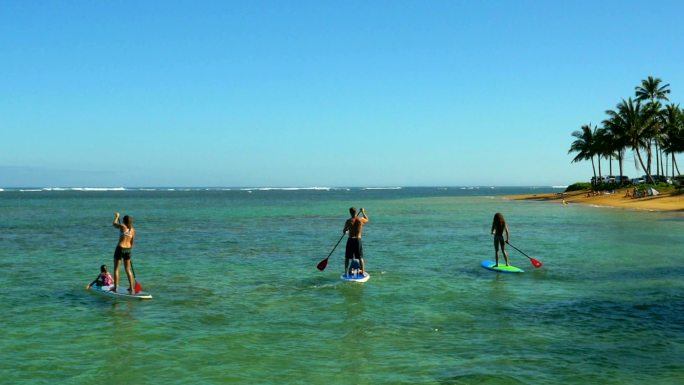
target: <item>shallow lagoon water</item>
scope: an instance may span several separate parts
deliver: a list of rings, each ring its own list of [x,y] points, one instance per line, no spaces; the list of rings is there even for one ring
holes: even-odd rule
[[[0,193],[0,277],[3,335],[0,341],[0,369],[7,384],[89,384],[94,382],[152,384],[296,383],[319,384],[681,384],[684,380],[684,265],[682,261],[684,222],[683,215],[499,199],[496,195],[551,191],[523,189],[406,188],[389,190],[339,189],[305,190],[229,190],[19,191],[8,189]],[[156,298],[143,302],[119,301],[86,292],[83,287],[97,275],[100,263],[109,265],[118,234],[110,224],[115,211],[134,216],[138,235],[132,261],[141,283]],[[370,281],[362,285],[339,281],[343,265],[343,240],[323,273],[314,267],[335,246],[351,205],[367,208],[371,221],[363,235]],[[527,271],[518,275],[497,274],[480,268],[482,259],[492,259],[491,217],[499,210],[508,218],[512,244],[545,264],[536,270],[526,257],[510,249],[511,262]]]

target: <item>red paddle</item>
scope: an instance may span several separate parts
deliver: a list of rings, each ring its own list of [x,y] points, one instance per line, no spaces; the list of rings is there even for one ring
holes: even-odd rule
[[[323,271],[327,266],[329,257],[330,257],[343,238],[345,234],[343,233],[342,237],[340,238],[327,257],[323,260],[319,262],[317,266],[318,270]]]
[[[505,242],[516,250],[524,255],[529,258],[531,262],[535,268],[540,268],[542,265],[543,264],[539,261],[529,256],[511,244],[507,241]]]

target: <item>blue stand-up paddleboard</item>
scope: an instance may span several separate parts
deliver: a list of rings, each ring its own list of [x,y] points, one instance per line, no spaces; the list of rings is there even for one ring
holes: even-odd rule
[[[151,294],[144,292],[140,292],[136,294],[132,294],[128,292],[127,288],[123,288],[119,287],[116,292],[110,290],[113,286],[100,286],[94,285],[89,289],[94,292],[99,294],[113,297],[131,299],[137,299],[141,300],[146,299],[151,299],[153,298]]]
[[[350,262],[350,266],[351,274],[342,274],[341,279],[345,281],[356,282],[365,282],[369,280],[370,276],[366,271],[362,275],[360,272],[360,261],[357,259],[352,259]]]
[[[500,263],[499,266],[495,267],[494,266],[496,263],[490,260],[486,260],[481,263],[482,267],[488,270],[504,273],[522,273],[525,271],[517,267],[511,266],[506,266],[505,263],[503,264]]]

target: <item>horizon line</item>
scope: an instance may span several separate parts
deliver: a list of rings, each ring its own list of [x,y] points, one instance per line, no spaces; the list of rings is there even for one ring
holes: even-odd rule
[[[402,186],[396,185],[380,186],[376,185],[366,186],[259,186],[184,186],[180,185],[176,186],[53,186],[49,187],[43,186],[10,186],[0,187],[0,192],[4,189],[19,190],[44,191],[116,191],[141,190],[165,190],[180,189],[203,190],[218,190],[237,191],[260,190],[264,191],[273,190],[320,190],[343,189],[382,190],[398,190],[406,188],[517,188],[566,188],[570,185],[533,184],[525,185],[496,185],[486,184],[484,185],[408,185]]]

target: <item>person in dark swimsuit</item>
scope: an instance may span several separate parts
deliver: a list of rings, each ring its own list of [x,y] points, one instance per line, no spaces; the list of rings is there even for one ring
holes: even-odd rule
[[[131,252],[134,244],[135,234],[135,230],[133,227],[133,218],[127,215],[123,217],[123,223],[119,222],[120,213],[116,213],[115,218],[112,225],[120,230],[119,240],[114,255],[114,284],[111,290],[116,291],[119,284],[119,269],[122,259],[129,282],[129,292],[132,293],[135,286],[135,280],[132,272],[131,263]]]
[[[499,257],[499,246],[504,256],[506,266],[509,266],[508,256],[505,250],[505,245],[509,240],[509,233],[507,225],[505,219],[501,213],[496,213],[494,216],[492,225],[491,232],[494,236],[495,259],[496,259],[494,267],[498,267]],[[505,232],[505,238],[503,237]]]
[[[363,207],[359,210],[361,215],[357,216],[356,208],[352,207],[349,210],[351,218],[346,221],[343,230],[343,234],[349,232],[345,253],[345,275],[350,275],[351,273],[350,267],[352,259],[358,259],[360,263],[360,274],[363,275],[365,271],[365,262],[363,256],[363,249],[361,239],[364,225],[370,221]]]

